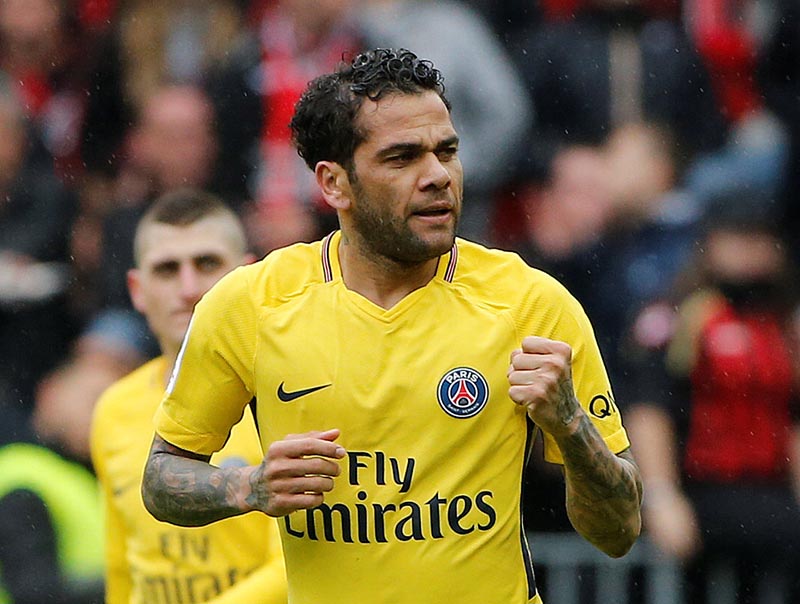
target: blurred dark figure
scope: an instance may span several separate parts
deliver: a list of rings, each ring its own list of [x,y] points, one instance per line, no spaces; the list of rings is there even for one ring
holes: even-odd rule
[[[519,197],[525,206],[526,238],[517,248],[526,260],[554,275],[569,286],[594,322],[597,339],[616,390],[623,391],[625,382],[617,362],[621,334],[640,308],[652,299],[667,293],[674,279],[690,258],[694,246],[699,210],[680,188],[680,167],[671,132],[659,124],[639,122],[625,124],[614,128],[603,146],[568,146],[557,156],[545,185]],[[620,396],[620,404],[624,404],[625,396]]]
[[[470,5],[483,14],[503,43],[507,43],[509,39],[514,37],[519,31],[536,25],[543,16],[543,9],[540,1],[520,0],[507,0],[500,2],[493,0],[460,0],[465,4]]]
[[[649,305],[635,320],[629,334],[629,379],[635,382],[636,398],[629,404],[626,422],[643,476],[645,493],[644,522],[651,539],[663,550],[686,561],[693,602],[704,602],[702,588],[706,571],[721,560],[736,565],[740,602],[797,602],[800,595],[800,428],[797,349],[800,333],[796,279],[774,215],[755,193],[742,192],[714,200],[707,218],[701,250],[687,294]]]
[[[784,219],[785,234],[795,260],[800,262],[800,240],[797,235],[800,224],[800,150],[800,61],[800,5],[794,0],[782,0],[780,4],[779,19],[759,61],[758,70],[758,78],[766,105],[782,120],[788,131],[789,147],[787,164],[778,202]]]
[[[63,187],[51,169],[31,161],[27,123],[20,101],[7,89],[0,92],[0,416],[7,407],[14,407],[16,415],[27,416],[32,409],[34,387],[39,378],[61,358],[77,328],[67,310],[65,299],[71,274],[68,253],[68,240],[75,207],[74,196]]]
[[[218,152],[218,141],[215,129],[216,117],[212,103],[202,88],[187,84],[169,84],[154,89],[153,94],[143,101],[136,120],[127,137],[125,159],[121,166],[115,182],[114,208],[108,215],[103,232],[102,285],[102,303],[107,306],[129,306],[125,276],[128,267],[132,265],[133,236],[136,222],[154,198],[165,192],[186,186],[214,189],[214,167]]]
[[[631,400],[626,367],[621,358],[621,336],[632,319],[651,300],[668,294],[676,277],[690,259],[694,248],[699,214],[691,199],[679,188],[680,172],[669,130],[653,123],[628,123],[615,128],[604,145],[594,147],[575,145],[564,150],[555,160],[545,185],[518,195],[525,209],[525,239],[516,248],[528,262],[554,275],[569,287],[593,320],[597,340],[614,387],[615,403],[624,409]],[[529,488],[525,496],[531,525],[545,528],[554,524],[550,517],[563,511],[563,490],[561,473],[545,467],[537,472],[553,481],[552,488]],[[562,527],[569,525],[562,516]]]
[[[207,0],[203,2],[184,0],[128,0],[124,2],[111,0],[81,0],[78,8],[83,21],[102,31],[97,36],[97,64],[91,75],[85,123],[82,131],[81,152],[90,178],[101,180],[112,178],[124,157],[125,143],[129,129],[151,96],[166,84],[203,85],[209,75],[237,45],[243,22],[239,0]],[[100,28],[97,21],[104,18],[110,20],[107,26]]]
[[[725,141],[726,125],[711,87],[707,71],[678,21],[662,17],[660,11],[650,12],[651,5],[641,0],[587,0],[575,8],[574,19],[543,21],[511,42],[510,48],[529,89],[536,112],[536,129],[522,173],[533,179],[541,178],[563,146],[602,143],[616,125],[634,121],[662,123],[674,132],[679,160],[688,164],[697,153],[717,149]]]

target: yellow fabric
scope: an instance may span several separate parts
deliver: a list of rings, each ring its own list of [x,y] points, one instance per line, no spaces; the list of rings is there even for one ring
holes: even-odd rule
[[[344,286],[336,254],[338,233],[329,247],[321,243],[297,245],[272,253],[263,261],[234,271],[217,284],[198,306],[168,393],[155,417],[160,436],[180,447],[207,454],[222,446],[228,429],[254,395],[258,401],[258,419],[264,446],[291,433],[340,427],[342,444],[348,451],[340,477],[320,508],[283,517],[281,525],[292,604],[397,603],[458,601],[467,604],[537,602],[526,572],[527,547],[522,537],[520,502],[523,467],[530,436],[526,413],[508,398],[507,370],[511,352],[529,334],[567,341],[574,348],[573,370],[579,401],[596,412],[592,418],[614,453],[629,447],[588,319],[577,302],[554,279],[525,265],[516,255],[487,249],[459,239],[456,254],[441,257],[435,279],[385,311]],[[472,390],[477,407],[454,405],[446,385],[450,378]],[[296,392],[325,386],[285,403],[278,398],[278,390]],[[547,459],[560,461],[560,454],[552,439],[546,438]],[[331,281],[324,279],[326,265],[330,267]]]
[[[47,448],[31,444],[17,443],[0,448],[0,499],[15,490],[24,489],[33,492],[43,501],[50,515],[55,535],[58,558],[65,580],[78,582],[100,579],[103,574],[103,533],[100,511],[100,499],[96,480],[83,466],[63,458]],[[6,602],[8,597],[0,588],[0,602]]]
[[[145,509],[141,499],[140,488],[143,470],[153,435],[152,418],[162,396],[166,361],[161,357],[146,364],[109,388],[98,402],[92,426],[91,443],[92,457],[105,499],[107,579],[107,604],[163,604],[186,603],[230,604],[234,603],[277,604],[287,602],[285,572],[275,519],[253,513],[197,528],[181,528],[157,521]],[[225,448],[210,461],[216,465],[258,464],[262,456],[254,424],[249,414],[235,427]]]

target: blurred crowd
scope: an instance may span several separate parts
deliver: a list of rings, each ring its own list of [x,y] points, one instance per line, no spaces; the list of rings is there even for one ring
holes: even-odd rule
[[[462,236],[518,252],[531,264],[555,275],[575,294],[591,318],[615,389],[592,413],[620,407],[645,479],[645,529],[658,546],[699,572],[716,555],[746,566],[743,602],[764,573],[785,564],[787,591],[800,576],[800,406],[800,312],[795,269],[800,253],[800,5],[793,0],[162,0],[1,0],[0,5],[0,444],[35,441],[90,469],[88,435],[94,403],[107,386],[159,352],[146,323],[130,304],[126,282],[137,220],[158,195],[190,185],[219,195],[243,218],[252,252],[260,256],[292,242],[315,240],[336,227],[336,217],[317,196],[315,183],[292,146],[287,123],[305,83],[363,47],[404,47],[432,60],[444,74],[466,175]],[[559,471],[534,461],[527,484],[526,507],[531,530],[568,530]]]

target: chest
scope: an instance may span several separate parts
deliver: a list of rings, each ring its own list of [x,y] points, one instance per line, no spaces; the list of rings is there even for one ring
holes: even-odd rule
[[[393,442],[393,455],[406,455],[422,441],[434,436],[441,451],[454,450],[470,439],[503,439],[508,424],[520,415],[509,398],[506,374],[511,351],[519,345],[512,321],[503,312],[451,298],[445,303],[434,295],[391,313],[381,313],[336,297],[313,308],[297,307],[262,319],[255,370],[259,420],[263,438],[274,439],[289,433],[340,427],[344,447],[375,451]]]

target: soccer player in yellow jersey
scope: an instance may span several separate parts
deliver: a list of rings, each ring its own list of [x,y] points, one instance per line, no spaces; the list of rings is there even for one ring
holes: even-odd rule
[[[256,509],[279,518],[292,604],[540,603],[521,518],[521,489],[526,452],[538,432],[543,433],[547,459],[564,465],[569,516],[578,532],[610,556],[624,555],[640,533],[641,482],[590,325],[580,305],[554,279],[524,264],[518,256],[456,238],[463,179],[456,134],[438,70],[406,50],[376,49],[311,82],[297,106],[291,126],[299,152],[314,173],[325,200],[337,211],[341,229],[317,243],[292,245],[225,276],[197,306],[166,395],[156,415],[156,433],[142,484],[146,506],[158,519],[197,526]],[[265,458],[258,466],[218,469],[208,463],[255,396]]]
[[[102,396],[94,412],[91,437],[91,456],[105,496],[106,534],[106,604],[278,604],[287,602],[285,570],[276,521],[257,512],[200,528],[185,528],[158,522],[144,508],[140,493],[141,478],[152,437],[152,417],[162,397],[196,302],[220,277],[249,259],[242,227],[237,216],[218,199],[202,192],[186,189],[160,197],[142,218],[135,235],[135,266],[128,274],[129,290],[135,307],[144,314],[164,353],[111,386]],[[234,469],[259,463],[263,457],[252,415],[248,415],[235,427],[226,445],[210,461],[221,468]]]

